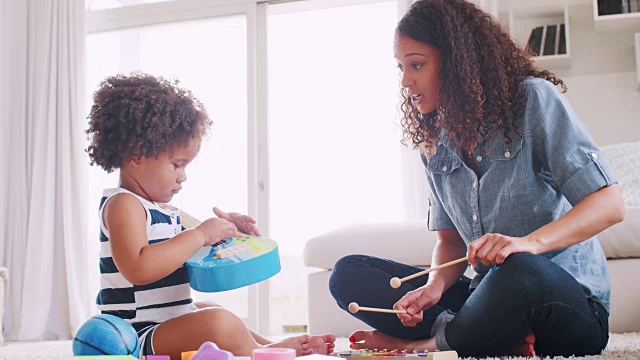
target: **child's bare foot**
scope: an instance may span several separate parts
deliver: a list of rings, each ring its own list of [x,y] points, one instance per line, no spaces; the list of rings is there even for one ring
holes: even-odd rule
[[[319,336],[311,336],[309,341],[310,349],[312,354],[320,354],[325,355],[333,353],[335,346],[335,341],[336,337],[331,334],[327,334]]]
[[[309,348],[309,344],[310,336],[308,335],[302,335],[300,336],[290,337],[278,342],[274,342],[264,346],[269,347],[290,348],[296,350],[296,356],[301,356],[308,352]]]
[[[316,336],[304,335],[287,338],[279,342],[274,342],[265,346],[270,347],[278,347],[291,348],[296,351],[296,356],[300,356],[314,354],[329,354],[333,352],[335,345],[335,336],[330,334],[326,334],[321,336]]]
[[[431,338],[423,340],[416,340],[416,341],[398,338],[385,334],[377,330],[373,330],[369,331],[357,331],[351,334],[349,341],[351,342],[350,347],[353,349],[374,349],[403,350],[412,351],[416,350],[421,351],[427,350],[432,351],[436,350],[435,338]]]
[[[534,357],[536,356],[534,348],[535,342],[535,334],[532,332],[525,337],[522,342],[514,345],[508,348],[501,351],[499,355],[519,356],[530,357]]]

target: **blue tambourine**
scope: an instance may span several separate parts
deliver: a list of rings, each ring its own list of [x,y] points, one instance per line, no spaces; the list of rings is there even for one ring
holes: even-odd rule
[[[241,238],[228,238],[212,246],[203,247],[190,258],[186,262],[190,285],[194,290],[202,292],[217,292],[235,289],[250,285],[267,279],[278,273],[281,269],[277,243],[269,238],[254,236],[248,236]]]

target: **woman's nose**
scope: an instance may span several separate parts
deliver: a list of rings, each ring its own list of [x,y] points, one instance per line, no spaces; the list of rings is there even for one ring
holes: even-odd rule
[[[401,85],[403,88],[408,89],[412,84],[413,83],[410,77],[406,72],[403,72],[401,76]]]

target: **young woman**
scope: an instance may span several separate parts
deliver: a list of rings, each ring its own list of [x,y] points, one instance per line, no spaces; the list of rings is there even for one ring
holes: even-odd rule
[[[467,263],[450,266],[403,283],[399,289],[389,287],[390,278],[411,275],[423,269],[359,254],[340,259],[334,266],[329,288],[340,307],[346,310],[352,301],[372,307],[406,310],[406,314],[393,315],[361,311],[353,315],[377,330],[356,332],[351,336],[352,348],[425,350],[455,350],[462,356],[503,355],[597,355],[607,346],[610,290],[606,259],[595,235],[624,218],[624,208],[617,180],[586,130],[556,86],[566,89],[563,82],[547,71],[537,70],[525,51],[517,47],[492,17],[465,0],[423,0],[416,2],[398,24],[393,47],[401,76],[404,139],[420,149],[430,189],[428,227],[437,233],[437,243],[432,258],[432,266],[467,256],[476,273],[472,280],[463,276]]]

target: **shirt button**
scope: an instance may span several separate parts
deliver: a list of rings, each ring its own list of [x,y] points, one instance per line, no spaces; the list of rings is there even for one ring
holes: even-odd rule
[[[478,218],[476,214],[475,213],[472,217],[474,221],[477,221]]]
[[[504,154],[506,158],[509,158],[511,154],[510,153],[508,150],[507,152],[504,153],[506,154]]]
[[[592,154],[591,152],[591,156],[593,159],[597,159],[598,158],[598,154],[594,152]]]
[[[476,159],[478,161],[482,161],[483,157],[482,159],[482,156],[477,156]]]
[[[175,214],[172,213],[171,216],[171,218],[175,218]]]
[[[476,188],[477,184],[477,183],[474,179],[472,186],[474,188]]]
[[[178,230],[176,229],[174,229],[174,234],[177,234]]]
[[[448,167],[446,165],[442,167],[442,171],[447,171]]]

